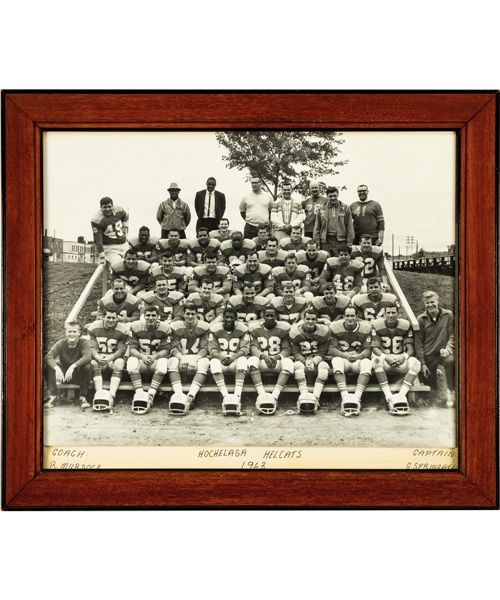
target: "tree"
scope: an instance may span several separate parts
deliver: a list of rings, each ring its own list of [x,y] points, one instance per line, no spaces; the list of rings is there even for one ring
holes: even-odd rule
[[[227,150],[227,155],[223,157],[227,168],[235,168],[241,171],[248,170],[248,180],[253,176],[260,176],[264,186],[276,200],[279,187],[285,179],[290,181],[293,189],[306,196],[310,180],[322,178],[327,175],[338,175],[338,169],[349,162],[337,160],[341,146],[345,141],[342,137],[342,133],[331,131],[233,131],[215,133],[218,144]]]
[[[422,248],[418,251],[417,256],[420,258],[424,258],[425,256],[425,252],[427,252],[423,249],[425,248]]]

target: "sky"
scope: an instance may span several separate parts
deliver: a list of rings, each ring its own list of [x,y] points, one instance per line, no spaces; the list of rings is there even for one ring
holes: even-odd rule
[[[241,198],[251,191],[246,172],[227,168],[222,158],[226,150],[218,145],[213,132],[48,132],[44,133],[44,227],[49,234],[72,242],[82,235],[87,242],[92,239],[90,219],[99,209],[99,199],[107,195],[130,212],[129,236],[136,235],[142,225],[149,226],[153,235],[160,235],[156,215],[159,203],[169,197],[167,190],[173,181],[181,188],[180,197],[189,204],[193,217],[187,231],[188,237],[195,237],[194,199],[196,191],[204,189],[208,176],[216,177],[218,190],[225,193],[227,202],[226,214],[233,229],[243,229],[243,223],[238,208]],[[452,132],[343,132],[345,142],[341,147],[340,160],[349,160],[348,164],[339,168],[339,175],[322,178],[327,185],[346,186],[339,198],[348,205],[357,200],[356,187],[365,183],[369,189],[369,199],[377,200],[382,206],[386,223],[384,249],[391,254],[393,233],[395,254],[406,251],[406,236],[413,236],[420,247],[430,251],[446,250],[446,246],[455,243],[455,180],[456,135]]]

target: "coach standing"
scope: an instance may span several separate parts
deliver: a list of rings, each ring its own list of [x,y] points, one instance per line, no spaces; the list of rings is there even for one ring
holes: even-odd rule
[[[168,189],[169,195],[169,199],[161,202],[158,208],[156,218],[161,227],[161,238],[164,239],[168,237],[168,233],[170,229],[178,229],[180,239],[186,239],[186,235],[185,231],[191,220],[191,215],[189,207],[186,202],[182,201],[179,197],[180,189],[176,182],[172,182]]]
[[[226,202],[225,195],[221,192],[215,190],[217,180],[213,177],[208,177],[206,184],[206,189],[196,193],[194,204],[196,213],[198,217],[196,228],[196,234],[201,227],[207,228],[210,232],[218,229],[220,221],[224,215],[226,207]]]
[[[250,181],[252,188],[252,192],[243,198],[240,203],[239,209],[242,217],[246,223],[244,229],[244,238],[251,240],[258,235],[258,226],[262,224],[270,225],[270,215],[273,204],[273,198],[270,193],[262,191],[262,183],[260,177],[254,175]]]
[[[378,202],[372,200],[368,200],[368,187],[365,185],[359,185],[357,191],[359,200],[351,204],[350,208],[352,215],[355,235],[354,244],[359,245],[361,234],[369,234],[372,238],[372,243],[377,246],[382,246],[384,239],[385,222],[383,212],[381,206]]]

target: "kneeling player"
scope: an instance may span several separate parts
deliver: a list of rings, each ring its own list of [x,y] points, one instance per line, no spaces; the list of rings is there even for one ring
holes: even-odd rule
[[[291,347],[295,362],[294,367],[294,372],[300,393],[298,401],[298,408],[301,413],[315,413],[319,407],[319,399],[328,377],[328,365],[324,358],[328,351],[331,336],[331,332],[327,326],[318,324],[318,315],[313,309],[307,309],[304,314],[303,321],[292,326],[290,332]],[[308,390],[306,378],[306,372],[316,372],[317,374],[312,394]]]
[[[357,322],[356,311],[354,307],[348,306],[344,312],[344,319],[332,322],[330,328],[332,334],[331,353],[333,357],[332,364],[335,379],[341,395],[341,412],[343,416],[359,415],[361,408],[361,397],[370,378],[372,367],[370,358],[371,354],[371,328],[366,322]],[[358,373],[357,384],[354,394],[349,394],[347,390],[345,372]]]
[[[385,306],[385,318],[377,319],[372,322],[373,331],[372,346],[373,354],[372,363],[375,374],[389,406],[392,415],[404,415],[409,413],[409,406],[406,396],[421,368],[421,364],[414,354],[413,332],[409,321],[399,318],[396,304]],[[386,372],[405,374],[399,393],[391,395]]]
[[[93,406],[94,410],[112,409],[117,390],[121,381],[125,363],[124,358],[127,348],[128,335],[126,327],[118,321],[118,314],[111,309],[105,309],[103,318],[92,323],[88,328],[90,338],[89,342],[92,359],[91,364],[93,371],[93,377],[95,392]],[[103,394],[103,382],[102,371],[112,371],[110,381],[109,394]]]
[[[250,347],[250,340],[247,327],[236,320],[237,316],[236,310],[229,306],[224,309],[222,323],[216,323],[211,326],[208,345],[210,358],[210,370],[223,398],[222,410],[224,414],[240,415],[242,390],[247,370],[247,357]],[[225,372],[235,372],[235,381],[234,394],[229,395],[225,382],[224,376]]]
[[[127,362],[127,370],[130,376],[133,386],[136,391],[132,404],[132,411],[139,414],[143,414],[149,411],[153,403],[154,397],[167,371],[167,358],[170,348],[170,336],[171,330],[168,324],[159,320],[159,309],[155,306],[148,306],[144,314],[144,319],[131,323],[129,348],[130,356]],[[141,373],[152,373],[152,379],[147,394],[143,391]]]
[[[252,356],[247,360],[251,376],[258,393],[256,407],[264,414],[273,414],[276,410],[279,397],[290,375],[294,370],[294,363],[290,357],[291,351],[289,336],[290,324],[283,322],[277,322],[277,310],[272,306],[268,306],[264,311],[262,321],[253,322],[248,325],[251,338],[250,352]],[[261,372],[279,373],[278,379],[272,394],[266,394],[264,388],[261,376]]]
[[[184,308],[183,320],[171,323],[172,337],[172,346],[171,353],[168,363],[168,371],[170,380],[174,393],[170,400],[169,407],[170,414],[177,415],[185,415],[189,410],[200,388],[205,381],[209,366],[208,349],[208,341],[209,323],[197,320],[197,307],[193,304],[186,304]],[[187,397],[183,393],[180,373],[190,373],[194,375]]]

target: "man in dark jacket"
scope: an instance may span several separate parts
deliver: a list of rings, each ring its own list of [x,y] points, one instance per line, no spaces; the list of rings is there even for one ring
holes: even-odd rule
[[[208,177],[206,184],[206,189],[196,193],[195,200],[195,211],[198,217],[196,228],[196,233],[201,227],[205,227],[210,231],[218,230],[220,221],[224,215],[226,207],[226,202],[225,195],[219,191],[215,191],[216,181],[215,177]]]

